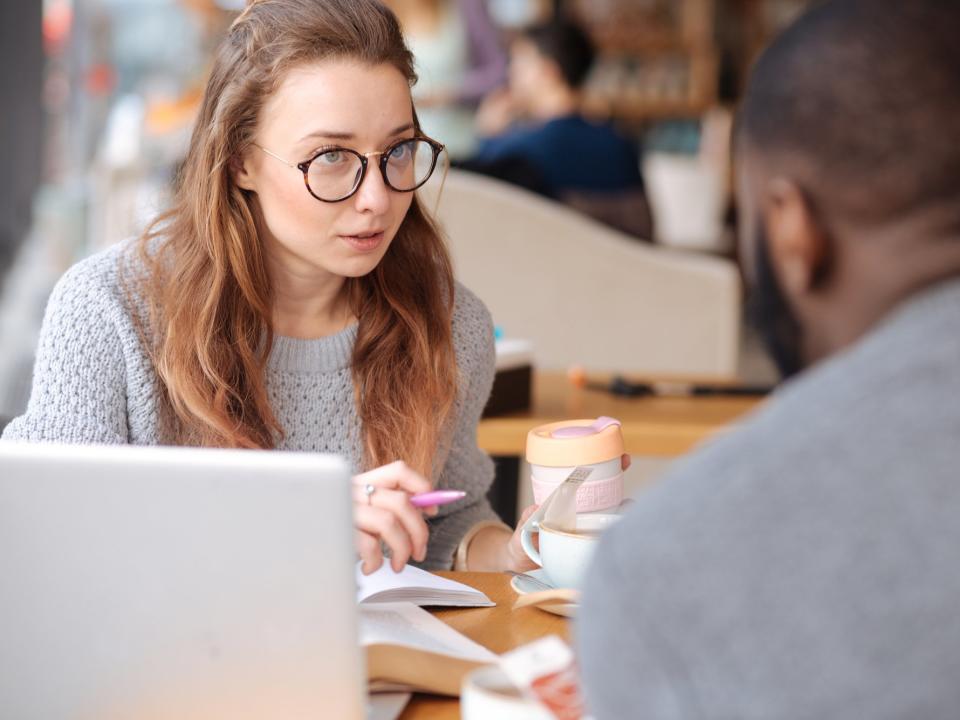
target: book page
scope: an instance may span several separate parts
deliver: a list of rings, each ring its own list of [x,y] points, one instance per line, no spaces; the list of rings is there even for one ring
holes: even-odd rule
[[[360,625],[361,643],[364,647],[375,644],[398,645],[415,648],[429,652],[479,662],[497,662],[497,656],[415,605],[408,603],[377,603],[360,606]]]
[[[495,604],[481,592],[464,584],[438,576],[407,564],[400,573],[394,573],[387,561],[373,574],[363,576],[358,562],[356,569],[356,576],[358,588],[358,602],[363,602],[379,593],[395,590],[407,590],[401,599],[423,605],[432,603],[443,604],[445,599],[456,600],[458,605],[492,606]]]
[[[366,720],[396,720],[401,714],[412,696],[410,692],[386,692],[369,695],[367,703],[367,713]]]

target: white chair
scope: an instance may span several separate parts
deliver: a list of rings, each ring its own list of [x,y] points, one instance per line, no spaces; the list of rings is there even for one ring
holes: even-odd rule
[[[500,181],[450,169],[437,199],[440,182],[432,182],[419,194],[427,209],[435,212],[447,235],[458,279],[482,298],[507,336],[532,340],[536,367],[563,370],[576,363],[591,370],[733,378],[737,370],[741,312],[741,287],[738,271],[731,261],[649,245],[598,223],[566,207]]]

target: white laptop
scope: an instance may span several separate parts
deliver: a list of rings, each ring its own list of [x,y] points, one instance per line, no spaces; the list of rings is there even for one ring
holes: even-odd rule
[[[347,464],[333,456],[275,452],[0,443],[0,717],[21,720],[294,720],[324,718],[352,720],[364,717],[365,675],[358,640],[350,479]]]

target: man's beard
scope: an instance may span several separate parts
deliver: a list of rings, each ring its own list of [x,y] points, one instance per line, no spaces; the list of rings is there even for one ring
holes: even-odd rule
[[[767,239],[760,223],[755,245],[756,258],[755,268],[756,284],[750,291],[747,309],[748,322],[757,330],[784,380],[788,379],[805,369],[801,348],[802,329],[786,299],[771,263]]]

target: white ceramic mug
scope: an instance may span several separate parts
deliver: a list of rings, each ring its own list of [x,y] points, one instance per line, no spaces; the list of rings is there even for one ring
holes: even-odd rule
[[[543,568],[554,587],[579,589],[586,569],[597,546],[601,533],[618,520],[620,516],[615,514],[597,514],[576,515],[575,528],[571,531],[555,528],[547,524],[526,523],[521,532],[521,542],[524,550],[531,559]],[[533,544],[533,534],[539,534],[539,550]]]

